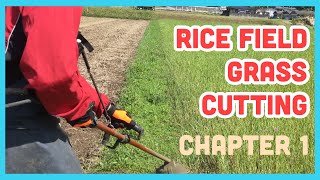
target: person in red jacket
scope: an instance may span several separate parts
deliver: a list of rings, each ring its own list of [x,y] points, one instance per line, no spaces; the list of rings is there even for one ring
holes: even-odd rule
[[[6,94],[6,103],[10,103],[20,101],[30,96],[38,100],[41,104],[33,103],[24,104],[6,109],[6,173],[81,173],[82,171],[78,160],[74,154],[65,133],[60,129],[58,117],[63,117],[74,127],[94,127],[93,116],[100,118],[105,111],[94,88],[80,75],[78,67],[78,59],[79,53],[77,41],[76,42],[82,11],[82,7],[6,7],[6,29],[5,33],[6,51],[6,88],[22,88],[32,92],[26,95]],[[110,102],[106,95],[101,94],[103,103],[108,109],[107,113],[111,118],[111,122],[118,122],[122,120],[112,116],[116,109],[114,104]],[[126,128],[131,127],[135,125],[123,123]]]

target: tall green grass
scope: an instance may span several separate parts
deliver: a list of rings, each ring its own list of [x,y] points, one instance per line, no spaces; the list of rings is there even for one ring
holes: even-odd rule
[[[106,17],[111,18],[128,19],[132,19],[139,20],[137,19],[149,20],[153,18],[154,14],[152,11],[141,10],[137,10],[132,7],[85,7],[83,11],[83,16],[96,17]]]
[[[250,17],[237,17],[233,16],[231,17],[227,16],[223,16],[212,14],[203,13],[185,12],[166,11],[162,11],[156,10],[157,11],[143,10],[138,10],[133,7],[126,6],[128,7],[85,7],[83,11],[83,16],[96,17],[116,18],[123,19],[145,20],[164,19],[172,19],[181,20],[196,21],[219,22],[234,23],[241,22],[244,24],[252,24],[275,25],[288,25],[289,21],[278,19],[273,19]]]
[[[169,20],[152,20],[139,46],[134,62],[127,72],[126,84],[122,92],[118,103],[132,114],[135,119],[145,130],[145,135],[140,142],[153,149],[185,165],[195,173],[314,173],[314,98],[314,71],[313,67],[314,61],[314,31],[311,29],[311,44],[309,50],[302,52],[255,52],[251,50],[244,52],[238,52],[236,48],[230,52],[175,52],[173,46],[173,29],[175,25],[201,25],[208,24],[208,22]],[[311,110],[309,116],[303,119],[270,119],[264,118],[256,119],[249,113],[248,117],[244,119],[233,117],[229,119],[205,119],[198,113],[198,101],[201,94],[206,91],[219,92],[289,92],[304,91],[311,97]],[[308,83],[302,86],[290,85],[285,86],[277,85],[245,85],[233,86],[228,84],[224,78],[224,68],[226,61],[234,57],[242,59],[247,58],[261,59],[269,57],[274,59],[285,58],[291,59],[304,58],[310,63],[310,70],[311,78]],[[291,156],[261,156],[257,153],[259,144],[255,143],[255,152],[253,156],[248,156],[245,142],[242,148],[236,151],[234,156],[213,156],[197,155],[184,156],[179,153],[179,138],[184,134],[191,135],[214,135],[218,134],[225,135],[286,135],[291,138],[290,145]],[[161,161],[128,145],[121,145],[117,150],[106,149],[99,165],[91,172],[116,173],[154,173],[154,169],[162,164]],[[302,156],[302,144],[298,139],[304,135],[309,135],[309,156]],[[233,23],[234,30],[241,24]],[[235,33],[232,39],[236,45]],[[216,22],[215,24],[227,24],[220,22]]]
[[[184,125],[184,129],[190,131],[185,134],[199,135],[212,135],[219,134],[226,135],[286,135],[291,138],[290,145],[291,156],[259,156],[257,152],[253,157],[246,155],[246,148],[242,148],[235,156],[200,156],[202,157],[191,156],[184,158],[185,162],[197,172],[232,173],[310,173],[314,172],[314,122],[313,110],[314,84],[313,78],[314,50],[314,46],[313,42],[308,50],[303,52],[255,52],[251,50],[244,52],[239,52],[235,49],[230,52],[185,52],[177,53],[172,49],[173,35],[172,30],[176,24],[184,24],[191,25],[196,24],[203,25],[208,23],[194,22],[180,22],[173,20],[159,21],[162,36],[163,47],[169,63],[171,76],[174,80],[175,86],[171,86],[171,96],[177,100],[172,101],[175,110],[172,114],[174,119],[181,121],[180,123]],[[208,120],[201,117],[197,109],[199,96],[205,91],[222,92],[263,92],[267,91],[274,92],[287,92],[305,91],[311,98],[311,111],[308,117],[304,119],[270,119],[264,118],[260,119],[256,119],[251,115],[244,119],[239,119],[235,117],[228,119],[219,119],[219,118]],[[305,85],[301,86],[291,85],[284,86],[278,85],[247,85],[233,86],[228,84],[224,78],[224,66],[227,60],[234,57],[242,59],[247,58],[259,59],[268,58],[278,59],[283,58],[293,59],[298,58],[305,58],[309,63],[311,67],[310,71],[311,77],[310,81]],[[300,137],[304,135],[308,135],[310,139],[310,152],[308,156],[302,156]],[[240,24],[233,24],[234,30]],[[236,36],[234,34],[233,39],[234,45],[236,40]],[[259,150],[257,145],[254,150]],[[313,32],[311,29],[312,38],[313,40]]]

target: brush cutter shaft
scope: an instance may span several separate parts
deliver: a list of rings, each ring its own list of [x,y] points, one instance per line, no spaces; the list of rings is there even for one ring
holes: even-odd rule
[[[166,162],[170,162],[172,161],[168,158],[148,148],[143,145],[132,139],[130,139],[128,143],[138,148],[143,151],[148,153]],[[124,140],[126,138],[124,134],[119,133],[113,129],[112,129],[101,122],[98,122],[96,127],[101,130],[108,134],[109,134],[119,139]]]
[[[92,72],[91,74],[89,63],[85,52],[83,49],[82,53],[83,59],[85,63],[87,70],[88,73],[91,79],[96,91],[99,98],[99,100],[104,110],[103,113],[105,117],[109,124],[110,119],[108,117],[106,110],[107,110],[105,106],[103,101],[102,100],[100,93],[93,77]]]

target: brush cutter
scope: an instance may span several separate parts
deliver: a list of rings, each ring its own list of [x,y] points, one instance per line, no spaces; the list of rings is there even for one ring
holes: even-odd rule
[[[105,107],[94,79],[91,73],[89,64],[83,45],[87,48],[89,52],[93,51],[93,48],[87,40],[82,36],[80,32],[79,31],[77,40],[79,48],[79,52],[80,52],[86,65],[87,71],[91,79],[99,98],[101,104],[102,104],[104,111],[104,115],[106,119],[107,123],[107,125],[101,122],[97,122],[97,126],[96,127],[104,132],[105,132],[103,140],[104,145],[108,142],[110,135],[111,135],[117,138],[117,140],[113,147],[108,146],[109,148],[113,148],[113,149],[117,147],[119,143],[127,143],[147,153],[164,161],[165,162],[163,166],[162,166],[157,169],[157,173],[164,173],[185,174],[190,172],[181,165],[173,161],[167,157],[154,151],[151,149],[141,144],[134,139],[132,138],[128,135],[119,133],[111,126],[110,117],[107,115]],[[135,126],[138,126],[132,129],[138,133],[138,137],[137,139],[138,141],[141,137],[144,131],[142,128],[137,125]]]

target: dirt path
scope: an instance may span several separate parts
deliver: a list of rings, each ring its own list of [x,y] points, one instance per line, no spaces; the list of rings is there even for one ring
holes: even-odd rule
[[[135,54],[135,51],[144,32],[148,24],[148,21],[140,20],[132,20],[118,19],[102,18],[82,17],[80,28],[80,30],[83,34],[93,46],[95,50],[88,55],[91,71],[94,77],[100,91],[109,95],[109,96],[112,101],[116,101],[123,84],[125,76],[125,71]],[[72,145],[81,162],[82,166],[85,171],[98,163],[102,148],[101,144],[102,134],[99,130],[93,129],[76,129],[65,123],[61,124],[68,134]],[[84,64],[81,57],[79,60],[79,68],[83,76],[91,83]]]

